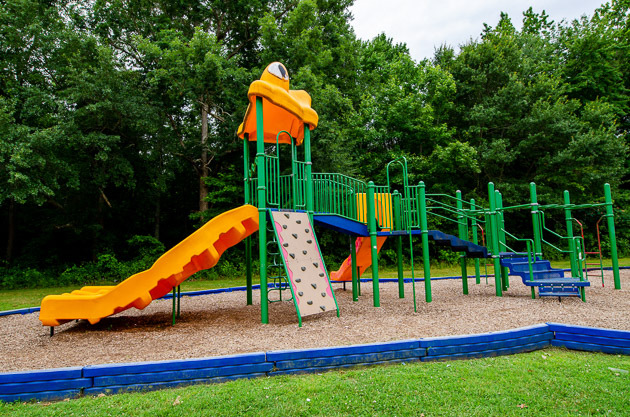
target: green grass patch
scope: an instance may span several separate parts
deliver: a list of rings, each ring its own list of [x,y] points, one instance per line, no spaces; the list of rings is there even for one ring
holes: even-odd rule
[[[365,368],[299,376],[282,376],[252,380],[242,380],[216,385],[202,385],[147,393],[125,394],[95,398],[91,397],[49,404],[0,404],[0,416],[55,416],[59,415],[106,416],[185,416],[194,415],[311,416],[348,416],[365,415],[388,416],[598,416],[623,416],[629,413],[630,375],[617,369],[630,370],[630,357],[570,351],[559,349],[550,349],[526,354],[465,361],[430,363],[413,363]]]

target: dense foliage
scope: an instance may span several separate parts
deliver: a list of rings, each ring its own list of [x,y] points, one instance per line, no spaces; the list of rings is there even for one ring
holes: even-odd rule
[[[282,61],[291,73],[292,87],[309,90],[321,122],[314,132],[313,165],[318,172],[339,172],[384,183],[386,162],[404,155],[409,160],[412,182],[425,181],[431,190],[453,194],[459,188],[467,198],[485,199],[488,180],[500,187],[508,205],[527,202],[529,181],[538,183],[540,201],[559,203],[565,188],[576,202],[603,201],[603,182],[611,183],[616,203],[619,246],[627,254],[630,222],[628,213],[630,168],[628,150],[630,79],[630,1],[615,0],[574,22],[552,22],[545,13],[523,12],[523,28],[517,31],[509,16],[502,14],[496,26],[485,25],[480,36],[457,49],[444,44],[431,60],[413,61],[405,44],[396,44],[384,34],[366,42],[357,39],[351,27],[350,0],[146,1],[63,1],[7,0],[0,4],[0,232],[4,250],[1,285],[14,287],[50,283],[52,276],[67,281],[120,279],[154,259],[156,245],[169,247],[190,233],[201,222],[242,202],[242,146],[235,133],[247,105],[246,90],[270,61]],[[345,252],[346,238],[322,233],[323,249],[337,261]],[[601,212],[593,211],[582,214],[591,231]],[[514,219],[515,232],[529,234],[526,222]],[[232,264],[240,264],[239,248],[230,254]]]

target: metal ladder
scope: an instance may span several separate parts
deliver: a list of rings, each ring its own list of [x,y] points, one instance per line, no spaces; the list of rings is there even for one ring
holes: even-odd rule
[[[601,244],[600,224],[601,220],[605,218],[605,216],[601,216],[596,223],[596,228],[598,247],[598,251],[585,251],[584,253],[585,257],[584,262],[584,270],[586,279],[589,280],[589,270],[594,271],[599,270],[603,288],[605,286],[604,281],[604,277],[603,260]],[[582,240],[584,243],[584,232],[582,223],[578,219],[573,219],[578,223],[580,227]],[[589,262],[588,257],[589,255],[593,256],[594,255],[598,256],[598,262]]]
[[[289,291],[290,293],[289,281],[285,274],[285,268],[280,251],[280,247],[277,240],[273,229],[268,229],[272,237],[267,242],[267,246],[268,262],[267,269],[268,283],[272,284],[267,290],[268,298],[270,303],[286,301],[292,301],[293,299],[292,295],[289,297],[283,299],[283,291]],[[270,295],[277,292],[277,298],[273,299]]]

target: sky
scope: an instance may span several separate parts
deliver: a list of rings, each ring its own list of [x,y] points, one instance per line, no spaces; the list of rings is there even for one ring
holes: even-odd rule
[[[354,17],[353,26],[358,37],[368,41],[383,32],[396,43],[406,43],[414,60],[432,58],[435,48],[445,43],[455,48],[471,39],[478,39],[483,29],[483,23],[487,23],[491,26],[496,26],[502,11],[507,12],[516,28],[521,29],[522,13],[531,6],[536,13],[544,11],[556,22],[563,20],[571,21],[583,15],[590,15],[606,0],[425,0],[356,0],[351,10]]]

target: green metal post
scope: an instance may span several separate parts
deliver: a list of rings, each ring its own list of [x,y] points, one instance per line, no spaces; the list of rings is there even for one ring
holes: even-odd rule
[[[534,238],[534,261],[536,260],[536,256],[542,256],[542,243],[541,228],[540,224],[538,203],[537,198],[536,185],[534,182],[530,182],[530,191],[531,209],[532,219]]]
[[[424,268],[425,296],[426,303],[432,301],[431,285],[430,264],[428,240],[428,225],[426,205],[426,188],[424,182],[419,182],[420,200],[420,213],[422,240],[423,264]]]
[[[610,185],[607,182],[604,186],[605,193],[606,213],[608,230],[609,234],[611,254],[615,289],[621,289],[619,270],[617,247],[615,232],[613,205]]]
[[[463,209],[462,194],[460,190],[456,190],[456,196],[457,200],[456,202],[458,214],[457,213],[458,223],[458,234],[460,239],[464,240],[468,240],[467,231],[467,222],[466,218],[463,213]],[[463,294],[468,295],[468,281],[467,272],[466,257],[465,252],[460,252],[460,260]]]
[[[373,296],[374,307],[380,307],[379,281],[378,274],[378,263],[377,240],[376,215],[375,204],[375,185],[371,180],[368,184],[366,200],[367,208],[368,231],[370,236],[370,243],[372,266]]]
[[[354,236],[349,236],[350,246],[351,265],[352,271],[352,287],[353,301],[358,301],[359,291],[359,280],[357,268],[356,249],[356,244]]]
[[[176,287],[173,287],[172,292],[172,326],[175,326],[176,322]]]
[[[180,318],[181,312],[181,285],[178,285],[177,288],[177,318]]]
[[[245,239],[246,276],[246,293],[247,305],[253,305],[253,297],[252,262],[252,241],[250,236]],[[249,135],[246,133],[243,142],[244,175],[244,199],[245,204],[251,204],[249,169],[250,160],[249,151]]]
[[[264,145],[263,108],[263,102],[261,97],[256,97],[257,143],[257,151],[256,155],[258,182],[257,186],[259,219],[259,245],[260,267],[261,322],[265,324],[269,322],[268,312],[267,271],[267,256],[266,215],[266,187],[265,168]]]
[[[398,276],[398,280],[399,298],[404,298],[404,272],[403,268],[402,247],[403,247],[402,236],[397,236],[397,256]],[[394,218],[394,230],[402,230],[401,205],[401,194],[397,191],[392,192],[392,199]]]
[[[573,277],[578,277],[579,273],[578,270],[576,252],[576,246],[573,237],[574,237],[573,232],[572,215],[570,207],[570,198],[569,191],[565,190],[563,194],[564,200],[564,208],[565,222],[567,231],[568,243],[569,255],[570,259],[571,275]]]
[[[310,129],[308,124],[304,124],[304,151],[306,186],[306,209],[311,222],[313,224],[314,206],[314,192],[312,174]]]
[[[472,235],[472,242],[476,245],[478,245],[478,238],[477,223],[476,214],[473,214],[471,221]],[[475,278],[476,285],[480,284],[480,262],[479,258],[474,258]],[[470,200],[471,209],[473,212],[476,211],[475,198]]]
[[[487,236],[491,237],[492,247],[492,252],[494,265],[495,287],[496,296],[503,296],[500,267],[499,249],[498,222],[496,209],[494,184],[490,182],[488,183],[489,205],[489,211],[490,225],[487,229]]]
[[[503,208],[502,195],[498,190],[495,191],[498,225],[498,232],[499,240],[507,252],[507,245],[505,229],[505,225]],[[507,267],[501,267],[501,274],[503,286],[503,290],[506,291],[509,287],[509,271]],[[501,245],[500,248],[501,251]]]
[[[574,240],[573,229],[573,222],[570,204],[570,194],[568,190],[565,190],[563,195],[564,199],[564,212],[567,231],[568,242],[571,272],[571,277],[579,277],[581,281],[583,281],[583,277],[579,270],[579,264],[578,253],[579,247]],[[582,301],[585,301],[585,288],[581,286],[579,290]]]

